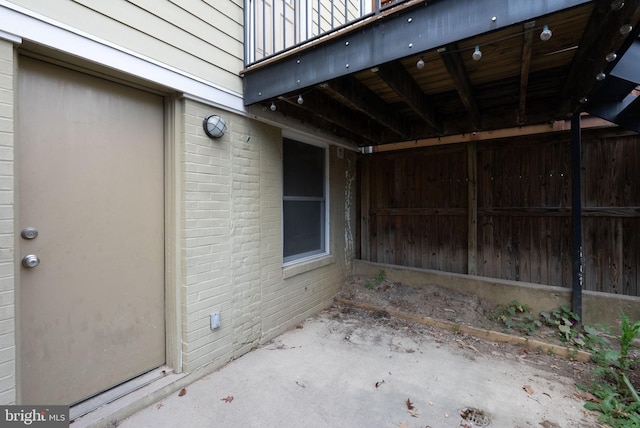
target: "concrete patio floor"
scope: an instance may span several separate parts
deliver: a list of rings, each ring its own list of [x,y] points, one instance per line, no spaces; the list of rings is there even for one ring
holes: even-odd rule
[[[410,324],[354,309],[334,306],[267,344],[186,387],[183,394],[175,393],[120,422],[118,426],[123,428],[190,427],[421,427],[441,428],[486,426],[510,428],[525,427],[597,427],[597,415],[584,410],[582,401],[575,397],[575,381],[558,373],[549,366],[517,353],[515,347],[504,349],[498,345],[467,337],[457,337],[451,332]]]

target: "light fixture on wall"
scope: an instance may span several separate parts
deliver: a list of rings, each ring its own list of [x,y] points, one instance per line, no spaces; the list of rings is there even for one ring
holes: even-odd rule
[[[421,58],[417,61],[416,66],[419,69],[423,69],[425,65],[425,63],[423,59],[423,57],[419,57]]]
[[[226,124],[224,120],[220,116],[214,115],[210,115],[204,118],[203,124],[203,128],[207,136],[214,138],[218,138],[223,136],[226,130]]]
[[[617,56],[617,55],[613,50],[606,55],[605,60],[608,62],[612,62],[616,60]]]
[[[540,34],[540,39],[543,41],[548,41],[552,36],[552,31],[549,29],[548,25],[545,24],[541,33]]]
[[[605,75],[604,71],[600,71],[596,76],[596,80],[599,81],[601,81],[605,79],[606,77],[606,73]]]
[[[277,109],[277,108],[274,102],[272,102],[270,106],[270,110],[272,111],[276,111]]]
[[[476,44],[475,49],[472,55],[472,59],[476,61],[479,61],[482,57],[482,53],[480,50],[480,48],[478,44],[477,46]]]
[[[303,99],[302,95],[298,95],[300,96],[297,98],[297,102],[300,106],[301,105],[304,103],[304,99]]]

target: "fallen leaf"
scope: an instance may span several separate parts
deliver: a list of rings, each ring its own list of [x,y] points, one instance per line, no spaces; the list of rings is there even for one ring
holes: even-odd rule
[[[406,402],[407,407],[409,410],[413,410],[414,408],[413,403],[409,400],[411,399],[407,399]]]
[[[523,388],[528,394],[533,395],[534,393],[534,392],[533,388],[529,385],[525,385]]]
[[[377,388],[385,382],[384,380],[380,381],[375,383],[375,387]]]
[[[160,403],[156,405],[156,408],[159,409],[164,406],[162,403]]]
[[[585,392],[578,392],[574,393],[575,396],[580,399],[596,403],[598,403],[601,401],[596,397],[589,392],[583,391]]]
[[[398,428],[409,428],[409,425],[405,423],[403,423],[399,425]]]
[[[178,396],[182,397],[182,396],[186,395],[187,391],[186,388],[184,388],[179,392]]]
[[[222,399],[220,400],[222,401],[226,401],[224,402],[229,403],[233,401],[234,397],[232,396],[228,396]]]
[[[420,415],[417,412],[417,410],[410,410],[409,412],[410,416],[418,418],[417,417]]]
[[[294,328],[298,329],[302,329],[304,328],[303,325],[299,324]]]

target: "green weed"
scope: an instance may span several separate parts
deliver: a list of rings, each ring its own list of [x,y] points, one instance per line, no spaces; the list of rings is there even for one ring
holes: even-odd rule
[[[381,268],[375,278],[371,279],[366,279],[364,283],[366,288],[370,289],[374,289],[383,282],[386,278],[386,274],[385,270],[382,269]]]
[[[614,347],[608,340],[599,340],[597,348],[593,354],[593,358],[598,367],[593,371],[600,376],[600,381],[592,384],[591,388],[579,386],[583,389],[587,390],[599,400],[595,402],[586,402],[585,408],[600,412],[600,421],[614,428],[627,427],[640,427],[640,396],[629,378],[629,373],[639,362],[637,357],[635,341],[640,335],[640,321],[631,324],[627,315],[623,311],[621,314],[620,333],[614,336],[618,346]],[[607,328],[607,332],[612,333]]]

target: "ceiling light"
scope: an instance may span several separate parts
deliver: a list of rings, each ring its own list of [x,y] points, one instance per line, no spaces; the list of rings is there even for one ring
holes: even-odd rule
[[[605,60],[608,62],[612,62],[616,60],[617,56],[617,54],[613,51],[612,51],[606,55]]]
[[[552,36],[552,32],[549,28],[548,25],[544,25],[543,28],[542,32],[540,34],[540,38],[542,41],[546,41],[550,39]]]
[[[602,71],[600,71],[596,76],[596,80],[599,81],[601,81],[605,79],[606,78],[606,74]]]
[[[274,102],[272,102],[270,108],[271,111],[276,111],[277,108]]]
[[[421,58],[417,61],[416,66],[419,69],[423,69],[425,65],[425,63],[422,57],[419,57]]]
[[[626,23],[622,25],[619,30],[620,34],[624,35],[628,34],[632,31],[633,27],[630,23]]]
[[[615,0],[611,3],[610,7],[612,11],[618,11],[623,8],[625,4],[623,0]]]
[[[579,101],[582,105],[583,104],[587,103],[588,99],[586,97],[582,97]]]
[[[302,95],[299,95],[298,99],[297,97],[297,103],[301,105],[304,103],[304,99],[303,99]]]
[[[482,51],[481,53],[480,48],[477,44],[475,47],[475,49],[472,55],[472,59],[476,61],[479,61],[482,57]]]

